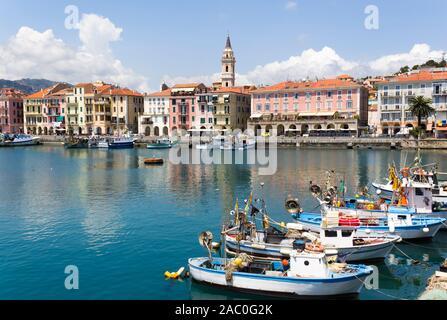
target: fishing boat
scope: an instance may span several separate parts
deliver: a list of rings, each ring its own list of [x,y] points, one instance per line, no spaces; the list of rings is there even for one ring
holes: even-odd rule
[[[381,235],[396,235],[405,240],[433,238],[441,228],[446,220],[441,218],[415,218],[413,214],[402,208],[394,207],[390,207],[386,218],[360,218],[356,216],[342,214],[338,211],[327,211],[323,214],[307,213],[302,213],[293,215],[297,222],[303,225],[304,229],[316,232],[321,232],[322,228],[326,228],[332,225],[345,226],[353,226],[357,227],[357,235],[361,237],[367,237]]]
[[[290,260],[282,261],[255,260],[247,255],[242,254],[233,259],[212,257],[209,250],[209,257],[192,258],[188,260],[189,271],[194,281],[234,290],[253,292],[259,294],[270,295],[305,296],[320,297],[350,295],[355,295],[360,292],[367,277],[373,273],[373,269],[365,265],[338,264],[333,261],[332,257],[324,253],[306,252],[291,252]],[[209,249],[211,244],[209,243],[204,245]]]
[[[439,178],[440,175],[446,175],[446,173],[440,173],[437,169],[439,165],[435,163],[427,164],[422,164],[422,158],[420,153],[420,149],[418,149],[416,156],[412,165],[407,167],[404,166],[400,171],[396,170],[394,174],[396,175],[398,179],[405,179],[419,183],[427,184],[429,189],[431,190],[432,196],[433,207],[435,211],[447,211],[447,181]],[[386,197],[390,199],[393,195],[394,177],[391,175],[387,178],[385,183],[377,182],[372,183],[373,187],[376,188],[382,197]]]
[[[331,226],[320,230],[319,234],[304,232],[303,225],[294,223],[278,224],[269,217],[264,206],[259,210],[251,204],[251,209],[241,211],[237,214],[231,215],[236,218],[228,226],[224,226],[222,233],[225,237],[226,248],[229,253],[244,253],[258,257],[279,259],[286,258],[295,250],[307,250],[312,251],[337,250],[340,261],[360,261],[380,259],[384,259],[393,248],[394,244],[402,240],[398,235],[370,235],[361,237],[357,235],[357,228],[349,226]],[[286,202],[286,208],[290,214],[296,214],[300,211],[297,199],[288,198]],[[262,228],[258,228],[256,221],[256,214],[262,215]],[[251,212],[252,221],[248,221],[246,212]]]
[[[89,139],[80,137],[73,138],[75,137],[69,137],[64,143],[64,147],[67,149],[84,149],[89,148]]]
[[[130,137],[126,137],[122,136],[124,137],[111,137],[108,143],[108,148],[111,149],[125,149],[134,148],[134,138]]]
[[[155,143],[149,144],[147,145],[147,149],[168,149],[173,147],[174,145],[174,143],[168,138],[159,138],[161,139],[157,139]]]
[[[12,135],[7,136],[5,135],[3,139],[2,146],[10,147],[23,146],[31,146],[40,144],[40,137],[35,137],[31,135],[23,134],[18,134],[10,136]]]

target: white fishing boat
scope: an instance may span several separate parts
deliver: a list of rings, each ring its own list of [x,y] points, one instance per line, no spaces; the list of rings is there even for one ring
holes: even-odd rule
[[[222,233],[225,237],[226,248],[229,253],[244,253],[258,257],[279,259],[288,257],[294,251],[313,251],[336,250],[341,261],[361,261],[379,259],[384,259],[392,249],[395,243],[402,241],[398,235],[379,235],[357,236],[357,227],[349,227],[331,226],[321,229],[318,234],[304,232],[302,224],[291,223],[275,226],[275,222],[268,217],[263,201],[263,206],[259,210],[247,201],[248,207],[237,214],[231,215],[236,218],[228,226],[224,226]],[[296,214],[300,211],[297,199],[286,199],[286,208],[290,214]],[[251,212],[252,221],[247,221],[247,212]],[[256,220],[262,220],[262,228],[258,228]],[[256,219],[257,214],[262,215],[262,219]],[[238,204],[235,209],[233,213],[238,209]]]
[[[189,259],[188,263],[191,276],[196,281],[229,289],[253,292],[259,294],[323,297],[358,294],[363,287],[365,279],[373,273],[373,269],[367,265],[330,264],[327,257],[324,253],[293,252],[290,257],[290,264],[286,267],[282,262],[255,260],[244,261],[239,257],[232,259],[206,257]]]
[[[109,143],[108,139],[103,139],[99,140],[96,144],[97,149],[98,148],[107,149],[109,148]]]
[[[447,220],[439,218],[416,218],[411,213],[396,207],[390,207],[386,218],[360,218],[357,216],[345,215],[336,210],[326,210],[323,214],[305,213],[294,215],[296,221],[303,225],[304,229],[316,232],[320,232],[324,228],[330,225],[346,226],[347,223],[357,227],[357,235],[361,237],[365,237],[383,235],[396,235],[405,240],[412,239],[418,239],[433,238],[438,232]]]
[[[31,135],[23,134],[16,134],[18,135],[9,136],[4,138],[3,141],[2,145],[4,146],[8,146],[12,147],[17,146],[28,146],[37,145],[41,143],[40,141],[40,137],[36,137]]]

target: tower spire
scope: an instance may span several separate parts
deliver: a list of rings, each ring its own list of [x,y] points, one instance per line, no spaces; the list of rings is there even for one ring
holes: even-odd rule
[[[227,34],[226,47],[224,48],[231,49],[232,49],[230,36],[229,33]]]

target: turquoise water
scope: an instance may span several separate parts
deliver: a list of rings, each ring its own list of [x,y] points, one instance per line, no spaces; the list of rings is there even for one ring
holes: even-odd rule
[[[248,299],[256,296],[230,292],[184,281],[165,281],[163,274],[166,270],[173,271],[186,264],[188,258],[207,254],[197,243],[198,233],[209,229],[217,236],[221,225],[238,196],[241,202],[253,188],[260,195],[259,184],[265,182],[263,193],[272,217],[279,221],[291,221],[283,209],[283,201],[289,193],[299,196],[305,209],[311,210],[317,205],[307,192],[309,180],[322,181],[325,169],[332,169],[345,176],[350,193],[354,194],[358,187],[385,176],[389,161],[399,162],[406,156],[411,160],[415,154],[406,152],[383,150],[312,150],[278,149],[278,170],[275,176],[259,176],[257,166],[245,165],[176,165],[168,163],[159,167],[144,167],[143,158],[150,156],[167,157],[169,151],[152,151],[143,149],[106,151],[100,150],[66,150],[60,147],[44,146],[18,149],[0,149],[0,299]],[[447,232],[442,232],[432,241],[400,245],[401,252],[396,250],[382,263],[377,264],[380,272],[380,291],[363,290],[359,299],[386,299],[397,298],[414,299],[424,290],[427,279],[447,256]],[[75,265],[79,268],[80,288],[71,292],[64,287],[66,265]],[[424,162],[440,161],[442,171],[447,171],[446,152],[423,152]],[[413,266],[406,255],[421,262]]]

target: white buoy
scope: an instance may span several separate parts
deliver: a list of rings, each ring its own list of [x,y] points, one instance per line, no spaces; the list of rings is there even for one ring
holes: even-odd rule
[[[380,195],[382,193],[381,189],[377,189],[376,191],[377,195]]]
[[[430,231],[428,227],[425,227],[421,230],[425,233],[428,233]]]
[[[371,229],[365,229],[365,233],[369,235],[371,233]]]

